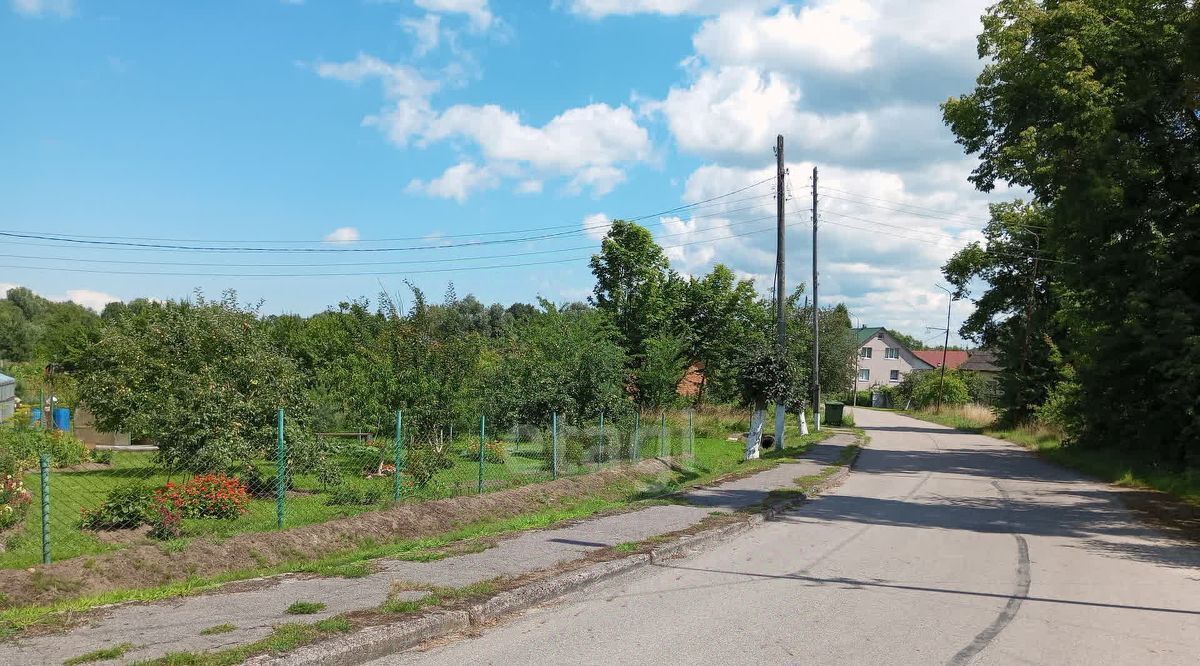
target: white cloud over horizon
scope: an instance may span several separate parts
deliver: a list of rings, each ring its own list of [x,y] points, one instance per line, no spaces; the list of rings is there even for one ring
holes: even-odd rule
[[[10,4],[15,13],[29,17],[37,17],[53,15],[62,18],[68,18],[76,15],[76,6],[74,0],[11,0]]]
[[[337,228],[324,237],[324,241],[328,243],[342,244],[355,242],[360,239],[360,233],[357,228],[347,226]]]
[[[65,294],[45,294],[34,291],[48,300],[58,302],[74,302],[99,314],[108,303],[123,301],[119,297],[100,291],[89,289],[80,288],[78,289],[68,289]],[[0,283],[0,298],[6,296],[9,290],[23,286],[18,283]]]

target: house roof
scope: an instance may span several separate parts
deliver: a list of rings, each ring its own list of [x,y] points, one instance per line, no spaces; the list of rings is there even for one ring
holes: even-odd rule
[[[968,359],[958,369],[980,372],[1000,372],[1003,368],[996,364],[996,355],[994,352],[985,350],[970,351]]]
[[[913,352],[917,357],[936,368],[941,367],[943,356],[943,350],[922,350]],[[946,356],[946,365],[947,369],[955,369],[959,367],[968,360],[969,352],[965,351],[949,350],[945,352]]]
[[[885,330],[883,327],[863,327],[855,329],[855,331],[859,346],[865,343],[878,333]]]

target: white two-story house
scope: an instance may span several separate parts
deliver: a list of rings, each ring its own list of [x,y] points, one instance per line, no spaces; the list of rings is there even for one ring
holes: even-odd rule
[[[931,370],[933,366],[920,358],[896,339],[884,327],[865,327],[855,329],[859,344],[857,363],[856,390],[867,390],[873,387],[898,384],[912,370]]]

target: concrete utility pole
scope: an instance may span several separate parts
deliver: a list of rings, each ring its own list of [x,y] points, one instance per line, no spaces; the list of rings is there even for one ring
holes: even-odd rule
[[[812,402],[814,413],[814,427],[816,431],[820,431],[820,404],[821,394],[819,380],[819,314],[818,291],[819,287],[818,262],[818,169],[814,165],[812,177],[812,203],[813,249],[812,283],[813,301],[812,319],[813,331],[813,359],[812,382],[813,391]]]
[[[778,135],[776,148],[777,166],[777,245],[775,293],[777,325],[777,353],[780,360],[786,357],[785,276],[785,181],[784,140],[783,135]],[[782,401],[777,401],[775,408],[775,444],[778,451],[784,447],[784,437],[786,409]]]
[[[934,285],[948,294],[948,299],[947,318],[940,377],[938,397],[936,411],[940,412],[943,396],[944,384],[948,347],[948,340],[950,328],[951,309],[954,298],[951,291],[939,285]]]

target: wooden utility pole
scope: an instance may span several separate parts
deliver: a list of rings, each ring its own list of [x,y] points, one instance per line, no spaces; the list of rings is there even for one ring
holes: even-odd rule
[[[816,431],[820,431],[820,405],[821,393],[819,381],[819,308],[818,295],[819,285],[818,262],[818,168],[814,166],[812,176],[812,200],[813,254],[812,277],[813,307],[812,314],[813,338],[812,398],[814,414],[814,427]]]
[[[936,411],[939,412],[942,404],[947,357],[948,347],[948,340],[950,328],[951,309],[954,298],[952,292],[939,285],[934,285],[947,292],[948,296],[947,320],[946,325],[942,360]]]
[[[777,326],[777,357],[781,362],[786,356],[786,328],[785,305],[786,295],[785,284],[785,182],[784,139],[782,135],[778,135],[776,148],[777,166],[777,187],[776,191],[777,207],[777,246],[775,294]],[[784,437],[786,409],[782,400],[777,400],[775,408],[775,440],[778,451],[784,447]]]

